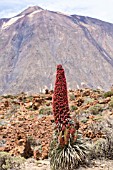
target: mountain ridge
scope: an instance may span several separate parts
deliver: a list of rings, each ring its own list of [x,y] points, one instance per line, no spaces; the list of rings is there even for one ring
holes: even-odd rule
[[[53,89],[55,74],[56,64],[62,64],[65,69],[68,83],[68,87],[73,89],[80,88],[85,84],[85,87],[98,88],[102,88],[107,91],[113,83],[113,51],[112,47],[113,39],[113,24],[109,23],[96,19],[88,17],[76,15],[67,15],[62,13],[51,11],[45,10],[37,6],[38,7],[30,7],[22,12],[16,16],[12,18],[6,19],[0,19],[0,49],[1,53],[0,62],[0,94],[11,93],[19,93],[23,91],[33,94],[33,93],[42,92],[44,88]]]

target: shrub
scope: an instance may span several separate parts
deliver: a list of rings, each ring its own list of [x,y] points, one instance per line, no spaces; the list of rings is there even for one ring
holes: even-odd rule
[[[72,94],[69,95],[71,101],[75,100],[75,96],[73,92]]]
[[[47,115],[51,115],[52,111],[51,107],[48,107],[46,106],[44,107],[39,110],[39,114]]]
[[[110,102],[109,103],[109,107],[112,108],[113,108],[113,97],[112,95]]]
[[[101,104],[96,104],[95,106],[91,106],[90,109],[91,114],[95,114],[94,115],[98,114],[98,113],[103,111],[103,106],[102,108]]]
[[[109,92],[105,92],[104,95],[105,98],[113,96],[113,91],[107,91]]]
[[[70,108],[71,111],[74,111],[78,109],[78,107],[74,105],[71,105]]]
[[[10,153],[4,152],[0,152],[0,170],[12,170],[10,169],[14,170],[12,169],[16,170],[20,170],[21,169],[21,165],[24,164],[25,160],[24,158],[17,156],[19,157],[14,157],[9,154]]]
[[[91,124],[95,127],[91,127],[95,129],[93,130],[101,131],[103,133],[102,137],[98,139],[95,141],[94,142],[92,145],[91,152],[90,151],[91,156],[91,159],[95,159],[93,158],[98,159],[96,158],[101,159],[106,158],[113,159],[113,129],[112,131],[113,127],[113,120],[111,117],[108,119],[106,119],[101,122],[96,123],[95,125],[93,124]]]

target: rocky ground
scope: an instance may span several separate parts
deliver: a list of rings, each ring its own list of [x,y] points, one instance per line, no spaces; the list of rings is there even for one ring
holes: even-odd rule
[[[23,163],[20,165],[24,166],[18,169],[30,170],[28,169],[37,170],[50,170],[48,157],[49,145],[52,137],[54,126],[54,121],[52,113],[52,91],[50,92],[46,91],[47,94],[42,94],[31,96],[27,96],[26,94],[22,93],[16,96],[9,95],[0,97],[0,149],[1,153],[0,160],[0,170],[4,170],[3,168],[7,164],[3,162],[5,161],[7,156],[5,154],[5,160],[3,152],[8,153],[13,156],[10,160],[9,163],[17,156],[21,156]],[[69,96],[69,103],[71,116],[74,121],[78,121],[80,126],[79,130],[83,135],[84,138],[94,146],[92,150],[92,156],[91,163],[89,167],[80,167],[79,170],[92,170],[90,169],[99,170],[103,169],[106,170],[112,170],[113,164],[113,134],[112,130],[113,126],[113,91],[104,92],[104,91],[88,89],[81,89],[76,91],[70,90],[68,94]],[[11,167],[8,169],[12,170]]]

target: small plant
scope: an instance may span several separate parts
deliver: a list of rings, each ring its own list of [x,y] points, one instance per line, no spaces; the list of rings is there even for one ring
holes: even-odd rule
[[[15,97],[13,96],[9,94],[10,95],[4,95],[3,97],[7,99],[8,98],[13,99]]]
[[[74,105],[73,105],[71,106],[70,107],[70,111],[74,111],[78,109],[78,107]]]
[[[89,104],[93,102],[94,102],[94,98],[86,97],[85,98],[85,104]]]
[[[105,92],[104,95],[105,98],[113,96],[113,91],[107,91],[109,92]]]
[[[36,142],[34,138],[32,137],[34,136],[28,136],[27,139],[29,142],[31,146],[37,145],[36,144]]]
[[[85,123],[89,120],[86,118],[81,120],[82,123]]]
[[[113,98],[109,103],[109,107],[113,108]]]
[[[108,158],[112,160],[113,158],[113,129],[112,131],[113,127],[113,119],[111,118],[109,119],[107,119],[99,123],[99,121],[96,125],[95,123],[96,127],[95,125],[93,128],[98,130],[99,132],[99,128],[100,129],[103,135],[101,136],[102,137],[93,142],[91,149],[90,155],[91,153],[91,159],[95,159],[93,158],[98,159],[96,158],[101,159],[106,158],[106,159]]]
[[[0,170],[9,170],[13,169],[16,170],[20,170],[21,169],[21,165],[24,164],[25,160],[23,157],[19,157],[18,155],[18,157],[14,157],[9,154],[10,153],[4,152],[0,152]]]
[[[46,107],[44,107],[39,110],[39,114],[48,115],[50,115],[52,112],[52,108],[50,107],[44,106]]]
[[[75,100],[75,96],[73,92],[72,94],[69,95],[71,101]]]
[[[58,65],[57,68],[57,72],[55,85],[53,97],[53,111],[55,123],[55,132],[50,147],[50,162],[51,170],[72,170],[77,167],[80,165],[78,164],[82,164],[86,163],[86,158],[88,149],[87,148],[85,144],[84,144],[81,136],[76,128],[76,123],[73,122],[70,116],[69,105],[68,106],[67,88],[66,79],[65,77],[64,70],[61,65]]]
[[[101,104],[96,104],[95,106],[91,106],[90,109],[91,114],[95,115],[100,114],[98,113],[103,111],[103,106],[102,108]]]

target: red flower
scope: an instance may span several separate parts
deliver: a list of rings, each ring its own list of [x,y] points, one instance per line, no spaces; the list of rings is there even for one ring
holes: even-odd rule
[[[57,130],[58,137],[58,141],[62,147],[68,144],[70,138],[73,138],[75,141],[77,138],[77,136],[75,136],[76,128],[75,126],[74,128],[74,124],[72,124],[70,120],[71,120],[69,109],[68,101],[67,88],[66,80],[64,70],[62,67],[62,65],[58,65],[57,68],[56,80],[55,85],[53,97],[53,112]]]
[[[56,80],[55,85],[53,99],[53,109],[54,117],[56,120],[58,116],[59,118],[59,123],[61,123],[62,119],[64,123],[68,122],[64,119],[70,118],[69,111],[68,101],[67,92],[66,77],[65,79],[64,68],[63,70],[62,65],[58,65],[57,68]]]

